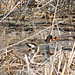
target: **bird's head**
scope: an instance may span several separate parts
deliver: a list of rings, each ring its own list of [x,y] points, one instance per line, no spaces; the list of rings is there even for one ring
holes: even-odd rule
[[[55,40],[52,35],[52,33],[50,34],[51,36],[52,41],[54,41]]]

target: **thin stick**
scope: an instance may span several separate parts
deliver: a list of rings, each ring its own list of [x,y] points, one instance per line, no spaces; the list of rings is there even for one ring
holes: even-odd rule
[[[3,17],[0,21],[1,22],[12,12],[15,8],[17,6],[21,3],[22,3],[23,0],[22,1],[17,3],[13,8],[14,9],[11,9],[7,15]]]

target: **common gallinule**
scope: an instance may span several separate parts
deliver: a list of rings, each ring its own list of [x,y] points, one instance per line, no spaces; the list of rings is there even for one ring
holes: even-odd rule
[[[46,43],[50,43],[51,40],[53,40],[55,39],[51,36],[53,35],[48,35],[46,39],[44,40]],[[30,44],[26,43],[26,45],[30,48],[35,48],[37,45],[34,43],[28,43]]]
[[[41,51],[39,51],[43,53],[44,52],[48,53],[49,51],[52,47],[53,46],[49,46],[48,43],[50,43],[51,40],[53,40],[55,39],[51,36],[53,35],[48,35],[46,39],[44,41],[47,43],[45,44],[41,44],[37,45],[34,43],[28,43],[30,44],[26,43],[26,44],[29,48],[29,50],[32,49],[38,50],[36,49],[39,47]],[[53,47],[53,49],[54,49],[54,48]]]

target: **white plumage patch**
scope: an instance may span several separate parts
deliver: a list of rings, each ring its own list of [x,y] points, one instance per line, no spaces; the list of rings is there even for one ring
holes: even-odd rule
[[[32,44],[27,44],[30,46],[32,47],[30,48],[34,48],[36,46]]]

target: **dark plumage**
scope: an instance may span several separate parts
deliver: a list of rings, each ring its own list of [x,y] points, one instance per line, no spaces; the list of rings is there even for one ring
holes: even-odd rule
[[[49,43],[52,38],[52,35],[48,35],[45,41],[47,43]]]
[[[50,49],[51,51],[52,52],[53,52],[54,48],[54,47],[47,44],[44,44],[37,45],[34,43],[29,43],[31,44],[26,43],[26,45],[30,48],[29,51],[32,49],[34,49],[36,52],[38,47],[39,47],[41,51],[41,53],[45,53],[45,52],[50,54],[49,51]],[[52,39],[53,41],[53,39],[52,35],[48,35],[46,39],[44,41],[47,43],[49,43]],[[52,54],[53,54],[54,53],[52,53]]]
[[[53,39],[52,35],[48,35],[46,39],[47,40],[43,40],[47,43],[49,43],[52,39],[53,41]],[[26,45],[30,48],[35,48],[37,45],[34,43],[29,43],[31,44],[26,43]]]

